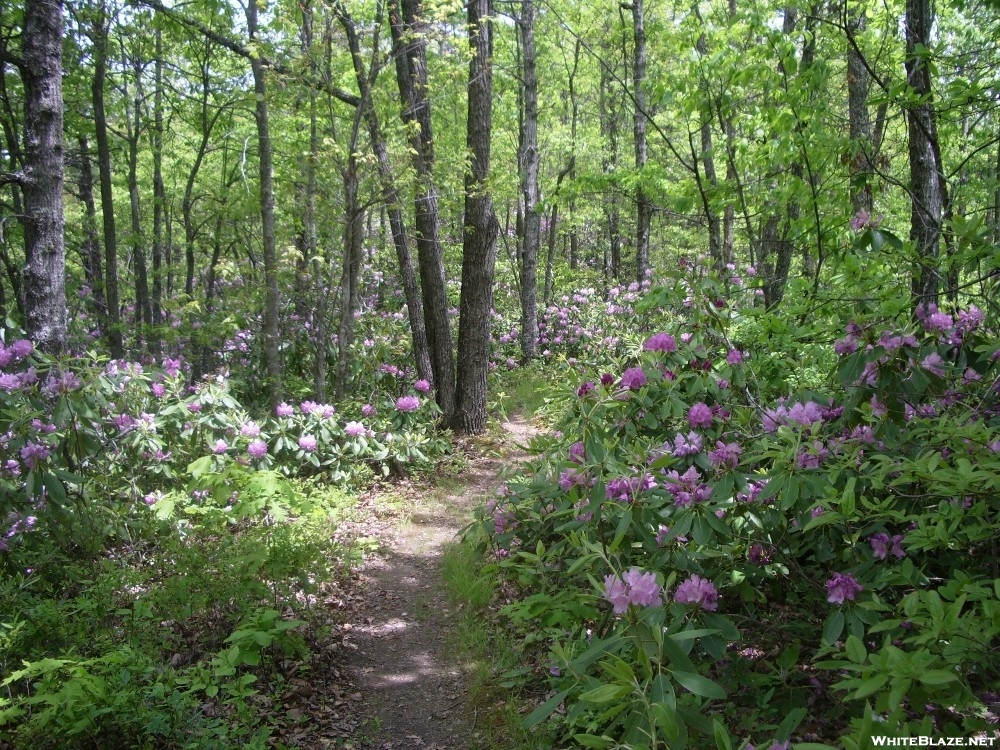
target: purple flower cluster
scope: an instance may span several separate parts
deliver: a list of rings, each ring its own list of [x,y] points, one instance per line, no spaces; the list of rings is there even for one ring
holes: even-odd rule
[[[863,590],[863,587],[852,575],[843,573],[836,573],[826,582],[827,592],[827,598],[828,602],[836,604],[842,604],[847,600],[854,601],[857,594]]]
[[[700,434],[692,431],[686,436],[680,433],[675,436],[672,446],[669,442],[662,447],[673,456],[678,458],[687,456],[696,455],[702,451],[702,438]]]
[[[606,496],[610,499],[621,502],[630,503],[634,502],[640,493],[656,487],[656,483],[651,475],[645,473],[639,476],[627,477],[619,477],[608,481],[606,487]]]
[[[762,417],[764,430],[768,432],[773,432],[780,426],[784,425],[805,427],[824,422],[824,408],[815,402],[809,401],[803,403],[798,401],[789,407],[784,404],[780,404],[773,409],[765,409]]]
[[[687,416],[689,424],[692,429],[706,429],[711,427],[714,417],[712,409],[704,403],[700,402],[694,404],[689,408]]]
[[[676,590],[674,596],[675,601],[685,604],[692,604],[707,611],[717,611],[718,591],[712,582],[694,573],[690,578],[679,585]]]
[[[691,466],[682,475],[673,470],[666,474],[667,489],[674,498],[674,504],[678,507],[688,507],[695,503],[707,501],[712,496],[713,488],[702,480],[702,476],[695,466]]]
[[[671,353],[677,351],[677,343],[674,337],[667,333],[659,333],[650,337],[644,342],[643,349],[647,351],[666,353]]]
[[[612,604],[615,614],[624,614],[630,605],[641,606],[658,606],[661,602],[661,591],[654,574],[650,572],[643,572],[639,567],[634,567],[620,576],[610,574],[605,577],[605,589],[604,598]]]
[[[723,468],[733,471],[737,468],[739,462],[739,458],[742,454],[743,448],[738,442],[726,443],[722,441],[717,441],[715,450],[709,452],[709,459],[714,467],[719,468]]]
[[[401,412],[415,412],[420,406],[420,399],[416,396],[410,395],[406,395],[397,399],[395,405],[397,410]]]
[[[621,381],[621,388],[628,390],[637,390],[646,385],[647,381],[646,375],[642,368],[637,367],[628,369],[622,374]]]
[[[886,560],[890,553],[896,557],[903,558],[906,554],[901,545],[904,537],[900,533],[890,537],[887,533],[879,532],[869,537],[869,542],[873,551],[873,557],[880,560]]]

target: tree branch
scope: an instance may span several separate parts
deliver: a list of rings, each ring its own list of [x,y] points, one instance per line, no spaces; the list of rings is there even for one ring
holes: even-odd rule
[[[304,80],[286,66],[258,55],[245,45],[218,32],[196,20],[180,14],[156,0],[137,0],[138,3],[154,10],[199,33],[211,41],[247,60],[258,57],[264,65],[282,75]],[[325,82],[305,78],[304,82],[309,86],[332,96],[338,100],[353,107],[358,107],[361,101],[359,97]]]

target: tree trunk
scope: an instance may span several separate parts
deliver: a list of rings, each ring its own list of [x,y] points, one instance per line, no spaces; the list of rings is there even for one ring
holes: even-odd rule
[[[92,83],[92,97],[98,157],[102,217],[103,221],[106,281],[105,288],[108,315],[106,333],[111,357],[117,359],[124,357],[124,350],[118,285],[119,281],[116,224],[114,210],[111,161],[104,93],[107,70],[107,59],[108,49],[106,9],[102,1],[93,25],[92,34],[94,61],[94,75]]]
[[[426,42],[422,29],[421,0],[390,0],[389,10],[398,85],[403,105],[402,120],[407,124],[414,167],[417,175],[415,202],[415,221],[420,274],[423,294],[423,311],[438,403],[448,423],[455,411],[455,371],[442,248],[439,236],[438,195],[433,179],[434,150],[427,85]]]
[[[614,98],[610,93],[611,83],[611,71],[607,65],[602,65],[600,81],[600,108],[601,132],[605,139],[602,162],[602,172],[609,185],[603,205],[603,210],[607,227],[607,239],[610,251],[608,261],[605,265],[605,277],[610,280],[619,278],[621,270],[621,238],[619,196],[618,192],[611,183],[620,159],[618,140],[619,111]]]
[[[141,90],[137,87],[142,72],[136,69],[137,86],[133,108],[134,118],[129,126],[128,139],[128,182],[130,202],[131,235],[132,255],[135,290],[135,323],[138,347],[143,340],[148,341],[152,319],[144,241],[141,219],[138,179],[138,147],[141,134]]]
[[[712,124],[713,120],[712,92],[708,78],[703,73],[699,78],[699,87],[702,100],[700,134],[700,154],[692,153],[692,163],[695,167],[695,175],[701,197],[708,229],[708,251],[716,271],[721,272],[727,262],[724,256],[722,234],[722,224],[715,202],[715,197],[718,192],[718,180],[715,166]],[[696,51],[703,61],[708,56],[708,47],[705,33],[701,33],[696,42]],[[704,175],[703,180],[699,177],[697,167],[700,160]]]
[[[643,174],[648,158],[647,135],[647,101],[644,86],[647,63],[646,38],[644,23],[644,0],[633,0],[632,7],[634,48],[633,53],[633,88],[634,110],[633,127],[635,162],[635,167],[637,174],[637,185],[635,193],[637,215],[636,222],[636,279],[641,282],[645,279],[650,267],[649,249],[652,203],[643,186]]]
[[[869,183],[873,174],[872,159],[872,139],[871,120],[867,102],[870,85],[870,77],[865,62],[854,45],[848,45],[847,60],[848,105],[849,133],[851,141],[850,167],[851,183],[851,203],[855,213],[862,212],[871,213],[873,206],[871,187]],[[862,8],[850,17],[847,25],[848,33],[852,35],[862,32],[866,26],[866,17]]]
[[[57,0],[27,0],[25,7],[24,32],[22,52],[25,67],[21,70],[25,91],[25,158],[23,185],[26,214],[24,222],[26,261],[24,279],[26,332],[40,350],[56,356],[64,351],[67,341],[62,193],[63,189],[62,16],[62,3]]]
[[[540,191],[539,184],[540,155],[538,144],[538,86],[534,27],[535,9],[533,0],[522,0],[519,27],[521,35],[522,67],[522,93],[523,111],[518,160],[521,174],[521,200],[518,213],[521,218],[520,271],[521,324],[520,339],[523,359],[526,363],[537,356],[538,323],[537,310],[537,266],[541,237]]]
[[[936,303],[940,286],[939,253],[942,214],[945,201],[942,165],[940,161],[933,101],[930,66],[925,58],[931,46],[931,31],[935,15],[929,0],[906,0],[906,56],[905,65],[911,101],[906,110],[908,129],[908,149],[910,173],[911,217],[910,236],[918,256],[912,270],[911,289],[913,304]]]
[[[452,424],[453,428],[467,434],[478,434],[485,431],[492,297],[499,225],[494,213],[488,182],[490,171],[492,120],[492,0],[469,0],[468,19],[472,58],[470,62],[468,92],[467,150],[471,157],[470,169],[465,178],[465,210],[463,240],[462,284],[458,344],[458,367],[455,415]]]
[[[361,114],[358,110],[355,119],[351,145],[343,176],[344,192],[343,264],[340,288],[341,300],[340,318],[338,332],[338,352],[336,394],[339,401],[347,395],[347,375],[351,345],[354,339],[355,313],[358,307],[360,270],[363,262],[364,212],[359,203],[358,196],[359,183],[356,151]]]
[[[417,281],[402,213],[402,202],[396,187],[396,177],[389,158],[388,148],[379,118],[371,98],[371,84],[379,67],[373,59],[372,71],[366,74],[361,62],[361,49],[353,22],[341,3],[336,3],[335,8],[346,35],[362,100],[360,104],[368,130],[372,149],[376,159],[384,206],[388,212],[388,219],[409,317],[414,360],[419,377],[433,383],[434,378],[420,291]],[[381,23],[381,5],[377,17]]]
[[[163,134],[164,130],[163,111],[163,46],[162,31],[157,25],[156,34],[156,45],[154,107],[154,122],[152,135],[153,179],[153,222],[151,323],[154,329],[150,335],[154,355],[159,356],[161,349],[161,336],[159,329],[163,322],[162,315],[163,283],[162,275],[164,234],[163,217],[167,202],[162,170]]]
[[[88,299],[91,312],[95,315],[99,328],[103,332],[106,325],[107,308],[104,292],[104,282],[96,215],[96,205],[94,196],[92,167],[90,161],[89,144],[86,136],[82,135],[78,137],[80,166],[79,188],[81,200],[84,206],[83,228],[84,236],[80,247],[81,261],[84,268],[85,278],[91,291]]]
[[[302,156],[301,165],[302,180],[301,189],[301,232],[300,245],[301,257],[297,260],[298,271],[296,281],[301,293],[296,295],[296,307],[307,303],[305,270],[310,263],[313,268],[313,282],[316,292],[312,325],[315,342],[313,374],[313,388],[316,399],[323,404],[327,399],[328,342],[327,314],[327,294],[324,289],[323,263],[319,257],[316,201],[317,187],[316,167],[318,159],[319,142],[318,127],[318,99],[316,90],[311,88],[308,92],[309,144],[308,152]],[[312,54],[314,35],[314,12],[310,0],[306,0],[299,5],[302,14],[301,31],[302,54],[308,61],[310,74],[314,79],[318,78],[318,65]],[[338,393],[342,393],[342,386],[338,377]]]
[[[251,62],[255,95],[255,117],[258,137],[260,194],[260,202],[265,283],[265,298],[263,327],[264,351],[268,398],[272,410],[281,400],[281,368],[278,316],[279,301],[273,183],[272,150],[266,89],[265,66],[260,56],[253,56]],[[248,33],[251,42],[256,42],[259,30],[257,3],[250,1],[246,6]]]

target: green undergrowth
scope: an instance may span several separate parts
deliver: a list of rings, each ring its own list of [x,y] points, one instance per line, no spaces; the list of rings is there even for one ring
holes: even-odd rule
[[[461,660],[470,663],[467,688],[474,725],[474,734],[478,735],[481,747],[493,750],[528,750],[533,747],[530,734],[522,727],[519,696],[503,678],[507,674],[520,669],[519,653],[498,620],[491,616],[490,604],[494,601],[498,580],[495,574],[484,572],[482,558],[469,544],[457,543],[446,549],[443,559],[443,576],[450,598],[458,608],[451,637],[453,648]]]
[[[49,562],[0,579],[0,746],[68,750],[98,748],[189,748],[193,749],[286,747],[269,717],[283,716],[282,696],[288,693],[287,674],[308,675],[313,665],[313,646],[329,634],[322,600],[328,588],[362,551],[332,543],[338,520],[352,513],[353,498],[338,491],[295,483],[293,504],[242,521],[198,515],[198,523],[166,523],[95,558],[67,559],[67,550],[51,545]]]

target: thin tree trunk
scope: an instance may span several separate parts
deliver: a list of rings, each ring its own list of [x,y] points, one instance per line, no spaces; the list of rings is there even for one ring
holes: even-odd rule
[[[434,149],[427,86],[426,43],[422,29],[421,0],[390,0],[389,9],[398,84],[403,106],[402,119],[408,126],[412,156],[417,178],[415,201],[415,219],[419,265],[423,297],[423,311],[438,403],[447,423],[455,411],[455,364],[448,313],[449,304],[446,291],[443,254],[439,233],[438,197],[433,178]]]
[[[648,159],[647,132],[647,100],[645,90],[645,82],[647,59],[644,11],[644,0],[633,0],[632,7],[634,49],[633,54],[633,96],[635,108],[633,122],[635,165],[638,181],[635,193],[636,207],[636,279],[641,282],[645,279],[650,267],[649,247],[652,210],[652,203],[643,186],[643,174]]]
[[[469,0],[468,21],[472,56],[469,72],[468,98],[467,149],[471,156],[470,169],[465,178],[465,210],[463,242],[462,284],[458,344],[458,366],[455,416],[451,423],[454,428],[467,434],[478,434],[485,431],[492,297],[499,225],[494,213],[489,187],[492,125],[492,4],[490,0]]]
[[[621,270],[621,239],[619,193],[611,183],[611,179],[618,166],[619,160],[618,128],[619,112],[614,99],[610,94],[611,72],[608,66],[602,64],[600,82],[600,102],[601,132],[605,139],[602,162],[602,172],[609,185],[603,204],[603,210],[607,227],[607,239],[610,253],[605,268],[605,277],[610,280],[619,278]]]
[[[107,71],[107,58],[108,50],[106,9],[102,1],[98,11],[98,16],[93,25],[94,76],[92,82],[92,96],[98,157],[101,204],[104,238],[107,311],[107,326],[106,333],[111,357],[118,359],[124,356],[124,350],[118,285],[119,281],[117,239],[113,197],[111,160],[104,94]]]
[[[151,321],[153,328],[150,335],[154,354],[159,356],[161,351],[161,337],[159,329],[163,321],[162,315],[163,281],[162,277],[164,232],[163,217],[167,202],[162,167],[164,122],[163,115],[163,73],[164,69],[162,29],[158,25],[156,31],[156,45],[154,107],[154,122],[152,134],[153,180],[153,221]]]
[[[148,337],[152,319],[144,241],[141,219],[138,179],[138,146],[141,133],[141,90],[137,85],[133,113],[134,117],[129,126],[128,139],[128,181],[130,205],[132,259],[135,289],[135,319],[138,347]],[[140,78],[142,71],[136,70],[137,82]]]
[[[274,205],[272,151],[267,96],[265,67],[262,59],[255,55],[251,60],[255,97],[255,118],[257,127],[263,255],[265,279],[265,298],[263,328],[264,350],[268,397],[271,408],[276,407],[280,401],[282,386],[278,316],[279,296],[277,269],[276,236]],[[255,42],[259,32],[257,3],[250,1],[246,6],[248,33],[251,42]]]
[[[361,51],[354,24],[341,3],[337,3],[334,7],[345,31],[362,100],[360,104],[368,130],[370,142],[376,161],[384,205],[388,213],[388,220],[394,246],[409,317],[414,358],[419,377],[432,383],[434,379],[420,292],[410,250],[402,212],[402,201],[396,188],[396,177],[392,167],[386,141],[379,118],[372,101],[371,84],[379,67],[374,61],[370,72],[366,74],[361,62]],[[380,2],[376,18],[381,24],[382,10]]]
[[[540,191],[539,182],[540,156],[538,144],[538,87],[534,27],[535,10],[533,0],[522,0],[519,27],[521,35],[522,67],[522,93],[523,111],[519,155],[519,165],[521,173],[521,200],[518,208],[519,224],[521,228],[520,273],[521,324],[520,339],[523,360],[527,362],[537,357],[538,322],[537,311],[537,266],[541,237]]]
[[[107,310],[104,289],[104,282],[96,215],[96,206],[93,185],[93,178],[88,139],[84,134],[78,137],[80,165],[79,188],[81,201],[84,206],[83,228],[84,236],[80,248],[81,259],[87,283],[91,290],[88,299],[91,311],[96,317],[99,328],[103,333],[106,323]]]
[[[939,251],[942,218],[945,201],[942,166],[940,162],[933,99],[930,67],[924,56],[931,47],[931,31],[934,20],[934,12],[929,0],[906,0],[906,57],[905,66],[912,99],[906,110],[908,129],[908,149],[910,174],[911,219],[910,238],[918,254],[912,272],[911,289],[913,304],[936,303],[940,286]]]
[[[25,314],[26,332],[40,350],[56,355],[62,353],[67,343],[67,324],[64,274],[65,268],[63,229],[63,145],[62,136],[63,114],[62,87],[62,3],[57,0],[26,0],[22,49],[24,66],[21,72],[25,90],[25,162],[22,182],[26,213],[24,222],[26,263],[24,273]]]

